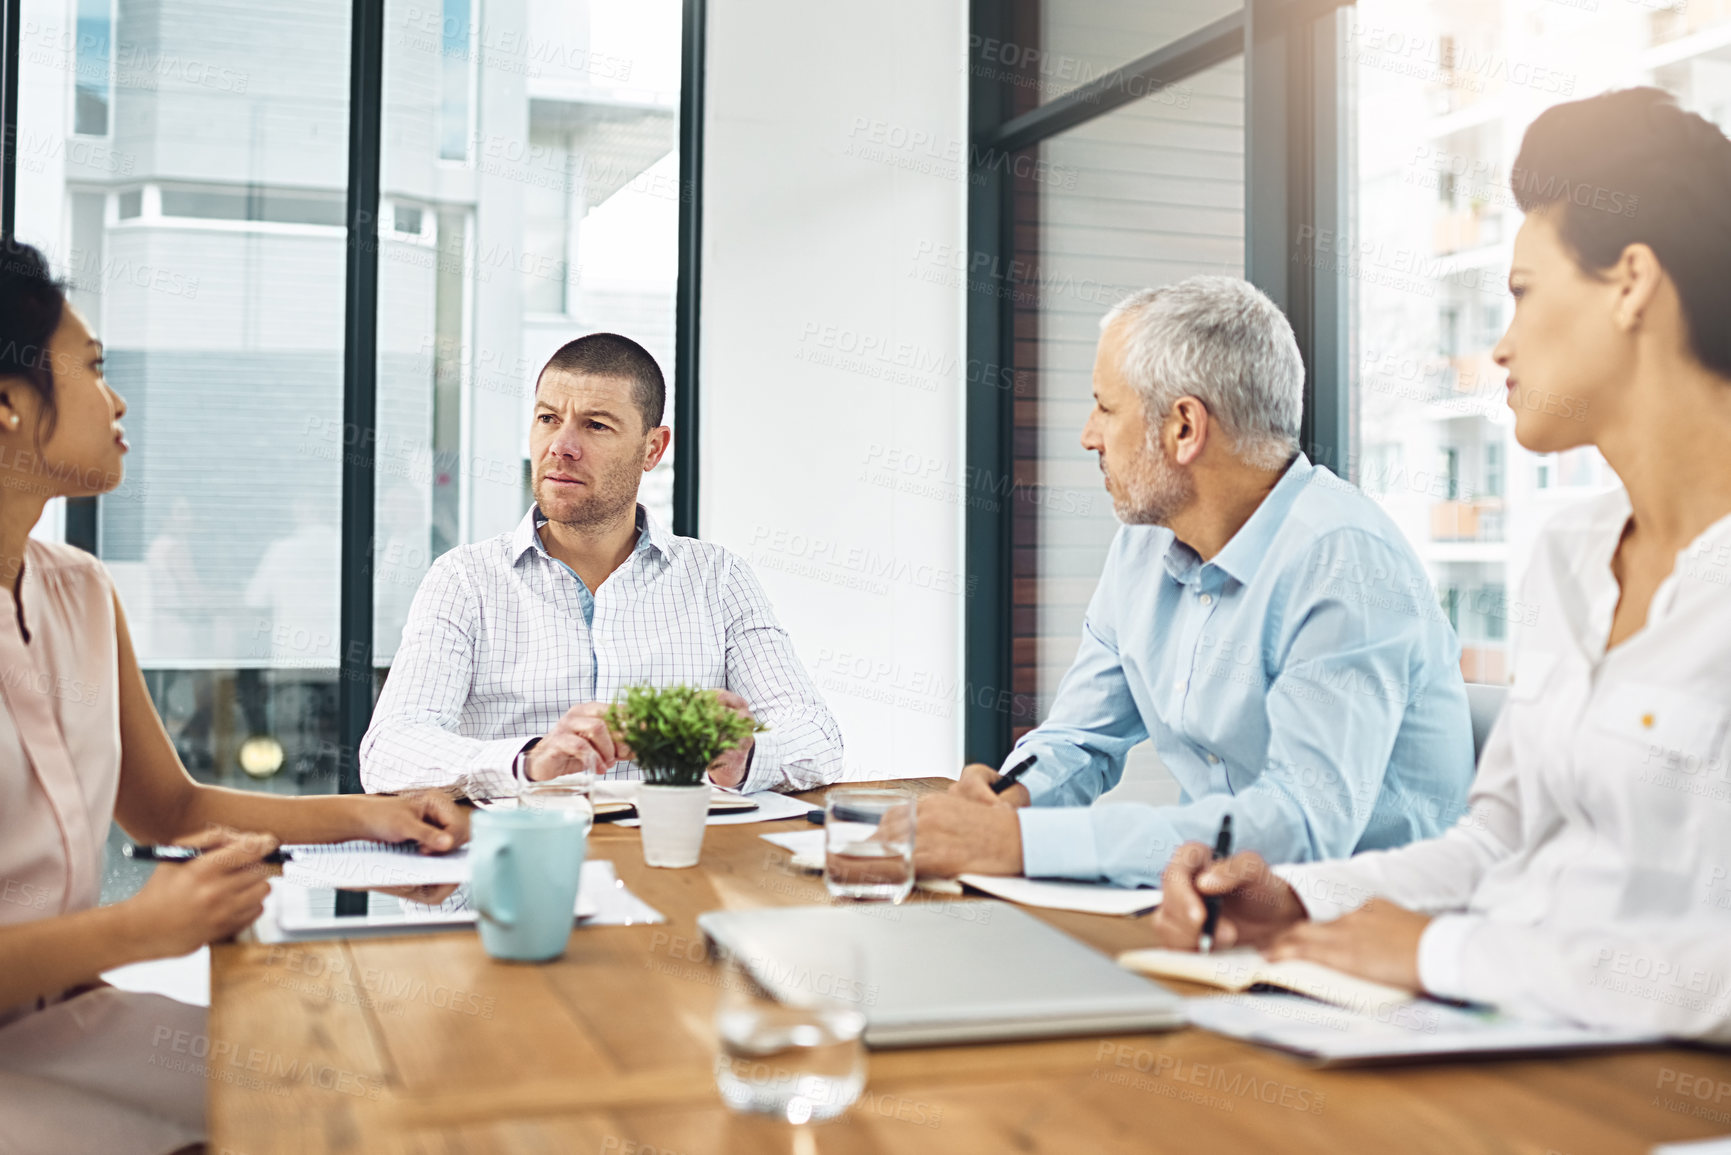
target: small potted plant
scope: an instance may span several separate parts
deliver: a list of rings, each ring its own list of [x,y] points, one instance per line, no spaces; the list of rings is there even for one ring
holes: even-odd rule
[[[646,865],[657,867],[691,867],[698,863],[709,808],[710,785],[705,779],[707,768],[725,751],[736,748],[763,727],[721,703],[716,692],[680,685],[662,688],[640,685],[627,687],[609,707],[605,720],[610,730],[625,741],[644,776],[636,799]]]

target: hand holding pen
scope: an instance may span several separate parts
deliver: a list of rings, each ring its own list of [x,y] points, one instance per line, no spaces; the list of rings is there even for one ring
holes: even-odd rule
[[[127,844],[122,849],[123,854],[132,860],[166,863],[187,863],[199,858],[212,848],[186,845],[161,845]],[[280,865],[294,860],[293,852],[280,846],[259,857],[258,862],[269,865]],[[420,843],[412,838],[382,845],[405,852],[420,850]]]
[[[997,804],[1028,805],[1026,792],[1006,798],[1002,797],[1015,787],[1036,762],[1036,755],[1028,754],[1000,775],[992,766],[977,763],[966,766],[959,779],[949,787],[949,792],[972,801]]]
[[[132,860],[165,863],[187,863],[202,857],[206,851],[201,847],[179,845],[162,845],[128,844],[122,848],[123,855]],[[260,856],[258,862],[269,865],[280,865],[292,860],[292,852],[279,847]]]
[[[1207,954],[1212,952],[1217,931],[1224,896],[1217,894],[1211,894],[1204,897],[1205,918],[1198,942],[1199,953]],[[1232,841],[1232,819],[1230,813],[1222,817],[1212,855],[1212,861],[1217,862],[1230,857]]]
[[[1034,765],[1037,759],[1036,755],[1030,754],[1008,770],[999,778],[990,785],[991,792],[996,795],[1001,795],[1017,783],[1022,776]]]
[[[1188,842],[1173,855],[1162,876],[1162,903],[1151,919],[1157,945],[1168,949],[1208,952],[1215,948],[1264,947],[1293,925],[1306,918],[1306,910],[1298,895],[1256,851],[1231,852],[1234,831],[1229,817],[1224,817],[1213,848],[1202,842]]]

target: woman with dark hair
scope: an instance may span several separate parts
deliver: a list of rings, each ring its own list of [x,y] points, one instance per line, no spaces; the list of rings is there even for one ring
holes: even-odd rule
[[[260,914],[267,884],[259,859],[282,841],[417,840],[426,851],[448,850],[466,839],[466,821],[444,795],[284,798],[197,785],[183,769],[152,705],[110,577],[94,556],[29,537],[49,498],[88,496],[114,489],[123,477],[125,403],[102,377],[102,348],[54,280],[41,252],[7,238],[0,241],[0,623],[0,1029],[0,1150],[167,1153],[203,1139],[206,1064],[224,1052],[205,1036],[204,1011],[160,996],[120,992],[99,981],[102,971],[140,960],[178,956],[243,929]],[[145,843],[183,842],[206,850],[189,864],[158,867],[135,898],[99,908],[104,843],[111,820]]]
[[[1595,445],[1623,484],[1558,517],[1543,530],[1525,580],[1510,700],[1485,746],[1466,817],[1442,837],[1344,860],[1270,869],[1252,853],[1209,866],[1199,847],[1185,847],[1168,868],[1156,931],[1164,946],[1195,949],[1206,895],[1225,895],[1217,943],[1258,945],[1271,957],[1307,959],[1402,988],[1495,1005],[1520,1015],[1731,1042],[1731,498],[1731,140],[1658,89],[1618,91],[1549,109],[1529,127],[1512,179],[1525,220],[1515,240],[1509,279],[1515,315],[1492,355],[1505,369],[1517,440],[1536,453]]]

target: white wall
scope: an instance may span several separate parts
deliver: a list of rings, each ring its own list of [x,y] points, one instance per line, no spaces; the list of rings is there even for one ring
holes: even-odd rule
[[[523,355],[523,279],[496,269],[486,285],[473,288],[470,341],[478,361],[464,383],[461,459],[467,465],[460,487],[463,506],[461,541],[475,541],[512,529],[522,518],[527,507],[520,472],[529,421],[528,395],[538,366],[526,365]],[[474,254],[520,253],[523,243],[525,179],[508,165],[477,165],[474,200],[482,207],[472,219]],[[530,138],[525,74],[511,67],[481,68],[476,105],[476,131],[483,148],[494,142],[527,142]],[[487,26],[503,29],[524,28],[529,17],[525,0],[491,0],[484,10]],[[524,372],[523,393],[499,391],[512,372]],[[476,376],[492,373],[494,389],[477,388]]]
[[[956,774],[961,755],[964,471],[963,413],[966,217],[966,5],[960,0],[889,0],[873,5],[814,4],[806,0],[711,0],[708,31],[701,339],[701,534],[749,558],[843,728],[851,778]]]

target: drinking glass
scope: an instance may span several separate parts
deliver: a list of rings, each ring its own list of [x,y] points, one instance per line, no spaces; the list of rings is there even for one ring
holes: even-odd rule
[[[593,825],[594,809],[590,796],[593,780],[593,774],[578,773],[541,781],[527,781],[520,786],[518,792],[519,806],[526,809],[559,811],[572,813],[580,819],[582,831],[586,837]]]
[[[915,799],[908,794],[891,790],[845,788],[830,790],[825,802],[825,883],[832,897],[901,903],[914,888]]]
[[[802,940],[785,944],[757,959],[724,954],[718,959],[720,984],[716,1015],[718,1046],[714,1075],[723,1100],[731,1110],[772,1116],[797,1124],[836,1118],[857,1100],[867,1080],[863,1037],[867,1007],[875,992],[864,980],[860,951],[848,940]]]

